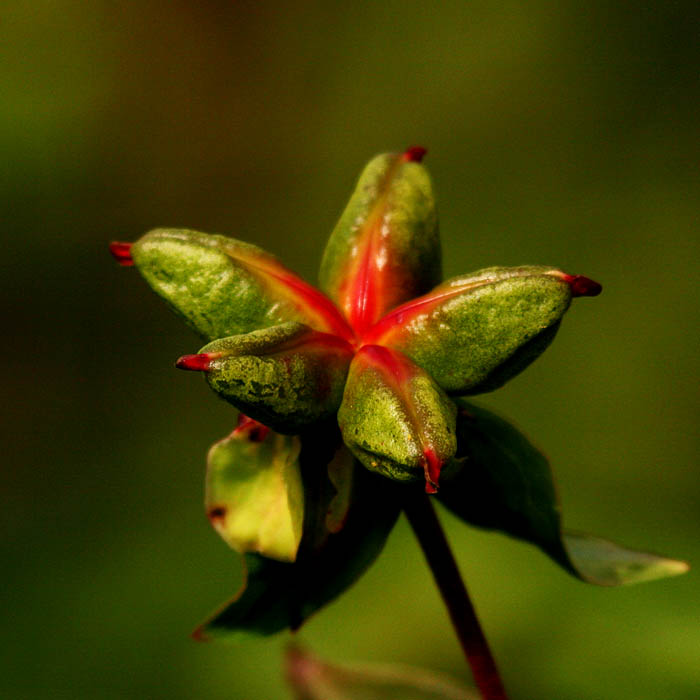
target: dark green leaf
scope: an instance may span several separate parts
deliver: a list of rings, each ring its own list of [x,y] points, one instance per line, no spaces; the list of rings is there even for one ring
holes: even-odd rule
[[[559,507],[548,462],[542,453],[521,433],[506,421],[485,409],[463,401],[457,401],[460,408],[457,425],[458,441],[458,458],[464,461],[452,480],[445,482],[438,497],[449,509],[469,524],[500,531],[536,545],[570,573],[587,582],[607,586],[635,583],[684,573],[688,568],[686,563],[626,548],[593,536],[562,531]]]

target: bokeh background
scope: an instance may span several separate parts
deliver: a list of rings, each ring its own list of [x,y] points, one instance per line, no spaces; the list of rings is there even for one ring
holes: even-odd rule
[[[494,264],[549,263],[603,282],[603,296],[576,302],[552,348],[527,372],[483,402],[510,416],[548,452],[557,476],[567,525],[695,562],[696,570],[683,577],[624,589],[595,589],[569,578],[531,547],[468,528],[445,514],[443,518],[513,698],[569,700],[697,700],[700,694],[700,486],[697,461],[699,61],[698,7],[696,2],[444,2],[382,1],[373,3],[176,1],[130,3],[8,0],[0,6],[1,292],[4,344],[1,494],[0,697],[10,700],[156,698],[209,700],[286,698],[279,657],[288,638],[199,645],[187,637],[192,628],[239,586],[238,560],[209,528],[202,508],[204,459],[209,444],[231,431],[232,409],[211,395],[201,378],[172,369],[175,357],[198,349],[198,342],[131,270],[118,268],[107,253],[108,240],[133,240],[152,226],[170,225],[231,234],[271,249],[309,280],[314,280],[321,250],[362,166],[375,153],[423,143],[439,200],[447,276]],[[377,564],[351,591],[308,623],[299,637],[327,659],[409,662],[469,678],[429,573],[403,521]]]

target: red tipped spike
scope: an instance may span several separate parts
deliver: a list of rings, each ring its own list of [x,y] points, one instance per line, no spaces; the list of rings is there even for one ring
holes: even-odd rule
[[[427,149],[421,146],[411,146],[403,153],[402,157],[404,161],[409,162],[415,162],[420,163],[423,159],[427,152]]]
[[[203,353],[201,354],[197,354],[185,355],[179,358],[175,363],[175,367],[179,369],[194,371],[209,371],[212,361],[220,356],[220,353]]]
[[[573,297],[587,296],[592,297],[599,295],[602,290],[602,285],[599,283],[591,279],[581,275],[571,276],[573,275],[567,275],[563,278],[570,286]]]
[[[109,250],[118,263],[123,266],[133,266],[134,262],[130,252],[132,244],[127,242],[112,242],[109,246]]]
[[[253,442],[262,442],[267,435],[270,429],[263,424],[240,412],[238,419],[237,426],[233,431],[233,435],[247,434],[247,437]]]

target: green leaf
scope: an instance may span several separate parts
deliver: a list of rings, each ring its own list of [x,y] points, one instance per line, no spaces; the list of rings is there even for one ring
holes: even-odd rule
[[[319,331],[335,334],[347,340],[353,339],[352,332],[333,303],[320,292],[287,269],[273,256],[256,246],[223,236],[181,229],[155,229],[130,246],[134,264],[147,282],[200,336],[207,340],[245,333],[289,321],[304,323]]]
[[[217,613],[195,632],[195,637],[202,639],[228,635],[233,633],[274,634],[287,628],[296,629],[313,613],[334,599],[352,585],[379,555],[399,513],[399,505],[391,482],[372,474],[356,463],[352,503],[343,527],[339,532],[328,534],[323,543],[319,545],[316,531],[307,534],[307,526],[295,563],[284,563],[253,554],[246,554],[247,579],[239,593]]]
[[[207,357],[206,379],[211,388],[241,411],[279,432],[297,434],[312,424],[334,416],[340,405],[353,350],[347,342],[333,335],[317,332],[302,324],[291,322],[281,325],[213,341],[199,351]]]
[[[206,511],[213,526],[225,541],[238,552],[255,552],[277,560],[294,561],[300,544],[304,514],[304,498],[299,461],[301,443],[298,437],[283,436],[268,430],[262,441],[250,439],[248,431],[236,429],[230,436],[214,444],[209,452],[206,482]]]
[[[358,352],[352,362],[338,419],[344,441],[357,457],[367,468],[399,481],[413,481],[424,478],[428,492],[435,492],[443,464],[454,456],[456,449],[455,426],[456,406],[427,373],[400,353],[380,346],[365,345]]]
[[[572,291],[568,276],[556,269],[538,266],[512,268],[494,267],[446,281],[426,295],[396,308],[381,319],[363,338],[363,342],[384,345],[401,351],[429,373],[444,390],[453,395],[484,393],[499,387],[526,367],[544,351],[554,337],[560,321],[570,304]]]
[[[441,280],[441,257],[437,218],[429,175],[419,161],[423,154],[422,149],[411,149],[403,154],[384,154],[376,157],[367,165],[360,177],[353,195],[331,235],[324,253],[320,271],[320,287],[337,303],[356,332],[360,335],[391,308],[428,291]]]
[[[398,664],[346,664],[332,664],[316,657],[298,646],[290,646],[285,656],[286,676],[297,700],[478,700],[478,696],[474,691],[466,689],[451,678],[426,670]]]
[[[683,574],[690,569],[686,562],[670,559],[654,554],[625,548],[604,539],[581,533],[565,531],[563,537],[564,548],[570,561],[575,566],[577,575],[584,580],[601,585],[612,586],[643,582]]]
[[[457,401],[460,408],[457,423],[458,447],[457,458],[463,461],[461,468],[450,481],[446,481],[438,496],[439,500],[465,522],[480,527],[497,530],[536,545],[571,574],[589,583],[606,586],[634,583],[681,574],[689,569],[686,563],[647,553],[625,548],[598,537],[562,531],[559,507],[548,462],[544,455],[521,433],[509,423],[486,409],[464,401]]]

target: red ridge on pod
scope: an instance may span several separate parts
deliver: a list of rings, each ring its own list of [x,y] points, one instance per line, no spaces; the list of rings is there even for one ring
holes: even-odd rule
[[[340,311],[330,299],[320,291],[277,262],[265,264],[240,254],[236,259],[254,273],[260,275],[264,281],[278,285],[287,290],[299,306],[318,316],[325,325],[328,332],[354,344],[355,338],[353,331],[343,317]]]
[[[429,447],[424,449],[424,466],[426,483],[425,484],[425,492],[428,494],[435,494],[438,490],[438,485],[442,464],[438,457],[432,448]]]
[[[384,346],[373,344],[366,344],[361,347],[357,354],[367,357],[382,369],[387,369],[395,379],[398,388],[403,388],[405,383],[415,371],[414,367],[407,358],[398,352]]]
[[[388,310],[404,300],[408,289],[415,285],[421,273],[416,269],[403,269],[399,258],[407,253],[400,253],[400,242],[403,237],[416,235],[416,231],[402,230],[407,226],[413,229],[416,225],[411,213],[406,211],[407,221],[402,224],[401,217],[393,223],[393,211],[399,203],[395,199],[397,195],[416,192],[412,177],[406,175],[406,167],[411,163],[420,163],[427,151],[421,146],[411,146],[401,154],[385,158],[380,175],[375,173],[371,188],[372,196],[361,206],[362,212],[355,220],[351,233],[352,245],[346,252],[347,258],[344,264],[344,272],[334,289],[339,306],[357,336],[361,336]]]
[[[372,325],[377,313],[379,290],[381,286],[381,277],[377,272],[375,264],[377,256],[377,246],[374,240],[370,238],[349,292],[349,297],[352,303],[348,316],[348,320],[351,326],[358,335],[364,333],[368,326]]]
[[[175,362],[175,368],[192,371],[209,371],[211,364],[211,362],[221,356],[221,353],[202,353],[200,354],[195,354],[185,355],[181,357]]]
[[[131,253],[131,249],[132,243],[126,242],[116,242],[116,241],[109,244],[109,250],[112,255],[121,266],[133,266],[134,262]]]
[[[393,309],[382,317],[361,336],[361,342],[367,344],[385,344],[387,335],[392,331],[410,322],[411,318],[420,313],[429,313],[431,307],[467,291],[467,286],[431,292],[407,302]]]
[[[406,396],[404,392],[408,381],[417,371],[422,371],[400,352],[380,345],[364,345],[358,352],[383,369],[387,370],[394,380],[397,392]],[[422,464],[425,476],[425,491],[429,494],[437,493],[440,474],[443,464],[430,443],[426,444],[426,439],[420,423],[411,407],[411,402],[406,397],[405,406],[412,418],[414,424],[419,433],[423,449]]]

